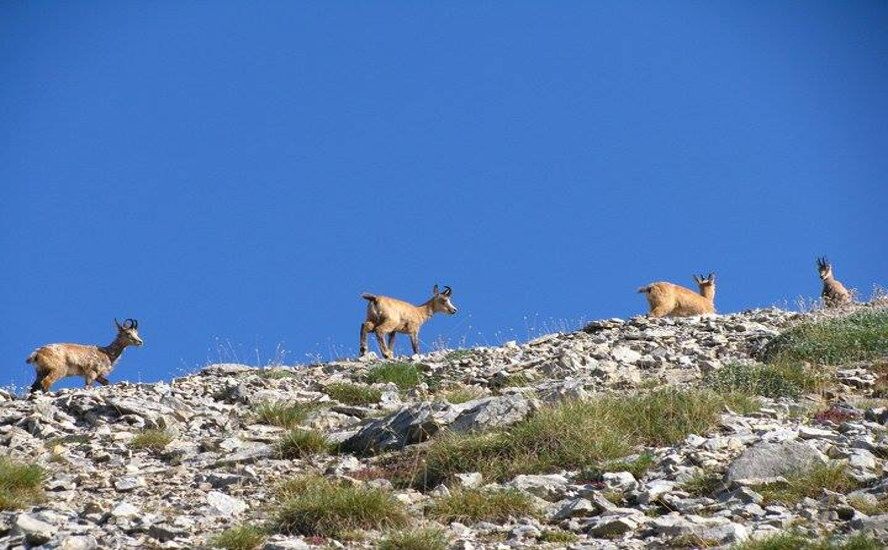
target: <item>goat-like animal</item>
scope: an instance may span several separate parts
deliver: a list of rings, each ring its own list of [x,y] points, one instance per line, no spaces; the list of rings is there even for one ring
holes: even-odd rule
[[[34,365],[36,372],[36,379],[30,388],[32,392],[39,390],[48,392],[54,382],[68,376],[82,376],[85,381],[85,387],[89,387],[96,381],[103,385],[109,385],[107,377],[125,348],[130,345],[141,346],[143,342],[138,333],[138,321],[128,318],[122,325],[115,319],[117,334],[113,342],[107,346],[82,345],[78,344],[51,344],[38,348],[27,358],[26,362]]]
[[[828,307],[837,307],[852,303],[852,296],[845,286],[834,278],[832,271],[832,267],[827,258],[822,257],[817,259],[817,265],[820,278],[823,282],[823,286],[821,294],[824,304]]]
[[[368,301],[367,316],[361,326],[360,335],[360,355],[363,356],[367,351],[367,335],[372,331],[375,335],[381,352],[385,358],[391,359],[393,355],[394,343],[396,332],[409,334],[414,354],[419,353],[418,333],[422,325],[436,313],[456,314],[458,309],[451,302],[452,288],[445,286],[441,293],[435,284],[432,298],[421,305],[417,306],[398,299],[365,293],[361,297]],[[389,343],[384,342],[387,334]]]
[[[688,316],[715,313],[714,301],[715,291],[715,274],[711,273],[706,277],[694,275],[694,278],[699,287],[699,294],[687,288],[667,282],[656,282],[638,289],[639,293],[645,293],[650,308],[649,315],[653,317],[674,316]]]

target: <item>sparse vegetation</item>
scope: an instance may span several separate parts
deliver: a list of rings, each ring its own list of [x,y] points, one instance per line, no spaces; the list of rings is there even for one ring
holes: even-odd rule
[[[377,550],[446,550],[448,546],[448,539],[446,533],[440,529],[436,528],[424,528],[420,529],[407,531],[398,531],[390,533],[384,537],[377,547]]]
[[[579,479],[590,481],[598,481],[602,479],[602,475],[607,472],[619,472],[628,471],[637,479],[641,479],[654,463],[654,456],[649,453],[643,453],[634,458],[618,460],[605,461],[596,465],[584,469],[579,475]]]
[[[844,539],[836,538],[825,538],[818,540],[812,540],[810,536],[795,532],[782,532],[767,537],[754,540],[750,540],[735,546],[733,550],[881,550],[883,545],[866,534],[858,534]]]
[[[476,489],[456,490],[449,495],[435,500],[427,509],[428,515],[443,522],[453,522],[504,521],[511,517],[536,516],[539,512],[530,496],[520,491],[513,489],[494,490]]]
[[[771,341],[764,350],[763,357],[766,362],[772,364],[789,364],[806,361],[822,365],[839,365],[853,361],[877,359],[888,354],[888,309],[877,309],[857,312],[847,316],[832,318],[801,324],[786,331]]]
[[[83,434],[73,434],[59,437],[55,437],[48,439],[44,442],[44,447],[51,449],[58,445],[66,445],[70,444],[79,445],[88,443],[91,439],[90,436]]]
[[[444,360],[450,363],[455,363],[460,361],[471,356],[474,350],[468,349],[458,349],[449,352],[445,357]]]
[[[344,383],[334,383],[325,387],[324,390],[331,398],[343,404],[355,406],[365,406],[379,402],[382,394],[381,390],[364,385],[342,382]]]
[[[500,382],[500,387],[524,387],[532,384],[534,380],[531,376],[523,372],[506,375]]]
[[[849,504],[856,509],[861,512],[868,515],[876,515],[888,513],[888,495],[884,495],[878,498],[875,497],[871,500],[858,496],[849,498]]]
[[[714,426],[724,405],[724,398],[713,392],[666,388],[630,396],[608,396],[589,401],[567,401],[539,411],[531,417],[511,427],[508,431],[477,434],[445,434],[435,440],[424,453],[425,468],[414,475],[415,483],[422,485],[440,483],[454,473],[468,471],[481,471],[486,478],[503,480],[518,474],[545,473],[562,469],[579,469],[628,456],[636,447],[665,445],[680,441],[690,433],[704,433]]]
[[[696,475],[689,480],[682,484],[682,488],[691,495],[697,497],[705,496],[709,497],[724,486],[722,479],[723,476],[715,472],[706,471]]]
[[[573,532],[560,529],[547,529],[541,533],[538,539],[540,542],[549,543],[571,543],[578,540],[578,536]]]
[[[215,548],[221,548],[225,550],[253,550],[258,547],[264,542],[266,535],[265,530],[259,527],[247,524],[241,525],[229,528],[224,531],[210,540],[210,545]]]
[[[786,397],[797,398],[805,391],[813,390],[817,387],[821,379],[800,363],[767,365],[763,364],[742,364],[737,363],[727,365],[723,368],[709,374],[704,381],[705,385],[722,394],[758,395],[773,398]]]
[[[857,482],[849,476],[843,464],[824,464],[786,478],[788,484],[772,484],[761,487],[757,490],[762,496],[766,504],[779,503],[786,505],[794,505],[806,497],[817,498],[823,489],[844,494],[857,488]]]
[[[165,430],[159,429],[145,429],[136,435],[130,442],[130,448],[138,450],[149,450],[157,452],[162,451],[173,439],[173,435]]]
[[[319,408],[321,404],[316,402],[304,403],[266,402],[257,406],[255,413],[255,418],[257,422],[265,424],[287,428],[292,428],[303,422],[310,412]]]
[[[463,403],[484,397],[485,393],[481,388],[470,386],[465,387],[459,387],[449,390],[443,394],[446,401],[452,404],[459,404]]]
[[[259,369],[254,373],[261,378],[277,380],[280,379],[293,378],[297,377],[295,370],[278,367],[270,367]]]
[[[360,486],[349,486],[317,476],[304,476],[286,482],[279,491],[280,504],[273,524],[280,532],[310,536],[335,537],[343,533],[360,529],[381,529],[398,528],[406,525],[408,518],[405,507],[388,492],[379,489]]]
[[[44,470],[39,466],[31,464],[24,464],[6,457],[0,457],[0,511],[20,509],[41,502],[44,498],[42,484],[46,475]]]
[[[394,383],[400,390],[405,391],[419,384],[424,381],[424,376],[417,366],[411,363],[401,362],[387,362],[374,367],[368,372],[366,378],[369,383]]]
[[[308,456],[327,453],[331,451],[331,446],[324,437],[324,436],[312,430],[300,429],[296,428],[283,435],[276,447],[280,457],[289,459],[302,458]]]

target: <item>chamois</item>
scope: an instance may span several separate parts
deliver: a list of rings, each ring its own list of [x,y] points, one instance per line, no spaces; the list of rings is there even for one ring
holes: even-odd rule
[[[699,295],[687,288],[667,282],[656,282],[638,289],[638,293],[644,293],[649,303],[650,309],[649,315],[653,317],[674,316],[688,316],[715,313],[714,303],[715,289],[715,273],[710,273],[707,277],[699,276],[693,276],[699,287]]]
[[[852,298],[851,293],[846,289],[844,285],[835,279],[832,272],[832,266],[826,257],[819,257],[817,261],[818,272],[823,284],[821,295],[825,305],[828,307],[837,307],[852,303]]]
[[[456,314],[458,309],[451,302],[452,289],[446,285],[441,293],[435,284],[432,298],[418,307],[398,299],[365,293],[361,297],[368,301],[367,316],[360,329],[360,355],[363,356],[367,351],[367,334],[373,332],[377,338],[379,349],[385,358],[392,359],[396,332],[409,334],[414,354],[419,353],[418,333],[422,325],[436,313]],[[387,346],[384,337],[388,335]]]
[[[97,381],[102,385],[108,385],[109,381],[106,377],[110,372],[126,347],[131,345],[140,346],[144,343],[137,332],[138,320],[126,319],[122,325],[114,318],[117,334],[113,342],[107,346],[71,344],[51,344],[38,348],[27,358],[26,362],[35,366],[36,378],[30,389],[31,393],[40,389],[47,393],[54,382],[68,376],[83,376],[87,388]]]

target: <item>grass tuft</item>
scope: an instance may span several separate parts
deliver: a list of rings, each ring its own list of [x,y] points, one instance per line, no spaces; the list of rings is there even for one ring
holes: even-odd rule
[[[459,404],[478,399],[485,396],[484,390],[480,388],[472,386],[466,387],[458,387],[445,392],[443,396],[446,401],[452,404]]]
[[[145,429],[135,436],[130,442],[130,448],[138,450],[149,450],[157,452],[162,451],[173,439],[173,435],[165,430],[159,429]]]
[[[301,458],[314,455],[330,453],[332,447],[327,441],[324,436],[312,430],[300,429],[293,429],[282,436],[276,446],[277,451],[280,457],[288,459],[292,459]]]
[[[733,550],[880,550],[885,547],[876,540],[865,534],[858,534],[844,539],[834,538],[825,538],[818,540],[812,540],[810,536],[791,531],[779,533],[755,540],[750,540],[735,546]]]
[[[292,369],[288,369],[277,367],[270,368],[263,368],[256,371],[255,374],[261,378],[275,380],[291,378],[296,378],[298,375]]]
[[[875,359],[888,354],[888,308],[856,312],[847,316],[827,319],[800,324],[786,331],[772,340],[763,350],[763,359],[769,364],[807,362],[824,365],[838,365],[855,361]]]
[[[324,387],[324,392],[328,394],[332,399],[344,404],[354,406],[364,406],[378,403],[382,394],[381,390],[363,385],[348,383],[334,383]]]
[[[628,396],[608,396],[589,401],[566,401],[539,411],[531,417],[511,427],[509,431],[477,434],[445,434],[435,439],[424,453],[425,469],[414,476],[414,482],[426,486],[444,482],[455,472],[479,471],[488,479],[506,480],[520,474],[547,473],[564,469],[581,469],[628,456],[638,446],[659,446],[677,443],[691,433],[703,433],[715,427],[724,404],[723,398],[714,392],[663,388],[654,391]]]
[[[724,487],[723,476],[714,472],[706,471],[698,474],[682,484],[682,488],[691,495],[697,497],[711,497],[715,492]]]
[[[44,497],[42,485],[47,473],[40,467],[32,464],[24,464],[5,457],[0,457],[0,510],[12,510],[24,508],[42,501]]]
[[[221,548],[225,550],[253,550],[261,545],[265,541],[266,533],[262,528],[246,524],[241,525],[229,528],[211,539],[210,545],[215,548]]]
[[[325,479],[319,476],[306,476],[291,480],[283,485],[279,491],[279,497],[282,501],[274,519],[274,526],[283,533],[310,536],[335,537],[340,534],[360,529],[379,529],[398,528],[407,524],[408,517],[404,506],[389,493],[380,489],[358,486],[350,486]]]
[[[498,522],[505,521],[511,517],[537,516],[539,512],[530,496],[516,489],[493,490],[477,489],[454,490],[450,495],[435,500],[427,509],[429,516],[443,522],[467,522],[490,521]]]
[[[780,503],[784,505],[794,505],[806,497],[814,498],[818,497],[823,489],[844,494],[858,488],[858,483],[848,475],[844,464],[832,464],[818,465],[811,469],[786,478],[788,484],[771,484],[758,488],[757,492],[762,495],[765,504]]]
[[[578,540],[578,536],[573,532],[560,529],[547,529],[541,533],[538,539],[540,542],[553,543],[571,543]]]
[[[260,423],[287,428],[292,428],[298,425],[305,420],[309,413],[319,408],[320,404],[315,402],[307,403],[266,402],[258,405],[255,412],[256,421]]]
[[[704,380],[705,385],[722,394],[757,395],[772,398],[788,397],[797,399],[804,391],[813,390],[820,384],[820,378],[799,363],[770,365],[760,364],[730,364],[721,369],[711,372]]]
[[[416,386],[424,381],[424,376],[417,366],[411,363],[399,362],[390,362],[378,365],[369,370],[366,377],[368,383],[394,383],[400,390],[404,391]]]
[[[440,529],[434,528],[425,528],[411,531],[399,531],[388,534],[377,546],[377,550],[446,550],[448,547],[448,538],[445,532]]]

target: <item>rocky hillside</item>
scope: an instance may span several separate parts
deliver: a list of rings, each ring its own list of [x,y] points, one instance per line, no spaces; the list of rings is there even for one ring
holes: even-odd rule
[[[607,320],[592,323],[579,331],[494,347],[436,352],[389,364],[373,359],[263,369],[231,364],[214,365],[169,383],[121,384],[87,390],[68,390],[26,398],[0,392],[0,546],[7,548],[352,548],[417,549],[726,547],[773,543],[796,549],[828,538],[835,548],[880,548],[888,539],[888,440],[884,434],[888,415],[888,314],[884,308],[864,307],[836,318],[769,309],[704,318]]]

